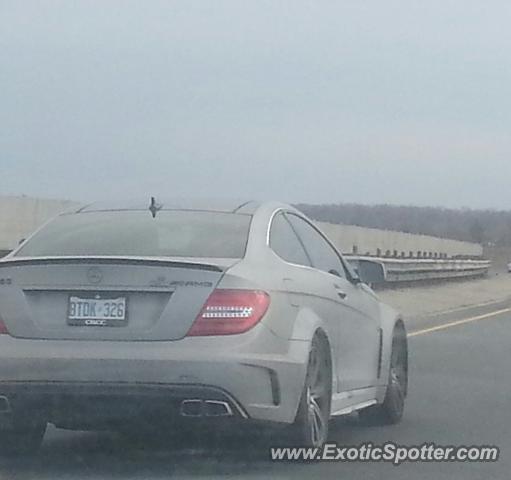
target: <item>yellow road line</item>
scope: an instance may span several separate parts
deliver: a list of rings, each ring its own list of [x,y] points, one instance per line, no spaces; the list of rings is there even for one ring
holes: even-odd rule
[[[464,324],[494,317],[502,314],[511,312],[511,308],[506,308],[493,312],[477,316],[459,320],[436,326],[412,332],[407,335],[408,337],[412,337],[429,333],[445,329]]]

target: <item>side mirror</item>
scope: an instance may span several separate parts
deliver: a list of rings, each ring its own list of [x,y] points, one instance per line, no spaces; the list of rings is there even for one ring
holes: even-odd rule
[[[358,274],[362,282],[370,285],[375,284],[380,284],[385,282],[386,278],[386,274],[385,267],[382,263],[376,261],[360,259],[357,262],[357,268]]]

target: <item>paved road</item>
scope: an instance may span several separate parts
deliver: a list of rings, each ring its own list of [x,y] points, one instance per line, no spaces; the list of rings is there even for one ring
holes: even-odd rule
[[[511,414],[511,314],[505,314],[410,338],[411,362],[410,396],[404,421],[398,426],[378,428],[362,427],[354,417],[336,422],[330,439],[341,444],[380,443],[391,441],[406,445],[415,445],[430,442],[446,445],[465,445],[494,444],[501,447],[501,460],[495,464],[407,464],[397,467],[387,464],[356,463],[350,464],[328,463],[308,465],[298,464],[271,464],[262,446],[254,437],[229,436],[202,438],[180,438],[173,448],[137,447],[112,435],[100,434],[71,433],[53,429],[48,432],[41,454],[37,458],[5,462],[0,465],[0,480],[35,479],[39,480],[80,479],[114,479],[223,478],[227,476],[251,479],[261,478],[308,479],[314,478],[387,479],[508,479],[511,468]]]

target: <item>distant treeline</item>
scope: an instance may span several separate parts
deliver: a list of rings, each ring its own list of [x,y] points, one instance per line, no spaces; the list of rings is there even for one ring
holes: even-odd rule
[[[339,223],[366,227],[399,231],[416,234],[422,234],[478,243],[486,245],[511,246],[511,211],[459,209],[447,209],[436,207],[419,207],[384,205],[336,204],[316,205],[300,204],[296,206],[313,219],[333,223]]]

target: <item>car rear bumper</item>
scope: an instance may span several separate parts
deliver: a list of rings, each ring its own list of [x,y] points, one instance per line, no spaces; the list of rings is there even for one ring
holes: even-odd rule
[[[239,420],[248,420],[249,416],[239,402],[230,394],[220,388],[206,385],[134,384],[59,382],[12,382],[0,384],[0,422],[9,423],[11,417],[16,415],[27,416],[35,414],[60,427],[80,429],[92,429],[134,423],[145,423],[151,425],[160,425],[167,420],[174,422],[180,418],[206,420],[217,418]]]
[[[222,351],[201,349],[196,341],[175,349],[173,342],[91,342],[24,340],[4,337],[0,341],[0,397],[5,396],[11,405],[50,406],[54,411],[71,409],[87,411],[89,405],[94,410],[103,409],[107,405],[147,405],[163,412],[168,404],[168,414],[182,414],[183,401],[214,402],[210,405],[195,403],[192,407],[204,412],[204,417],[217,401],[219,410],[224,403],[233,417],[273,422],[289,423],[294,420],[305,376],[309,344],[300,341],[287,343],[289,348],[283,353],[254,354],[240,349]]]

